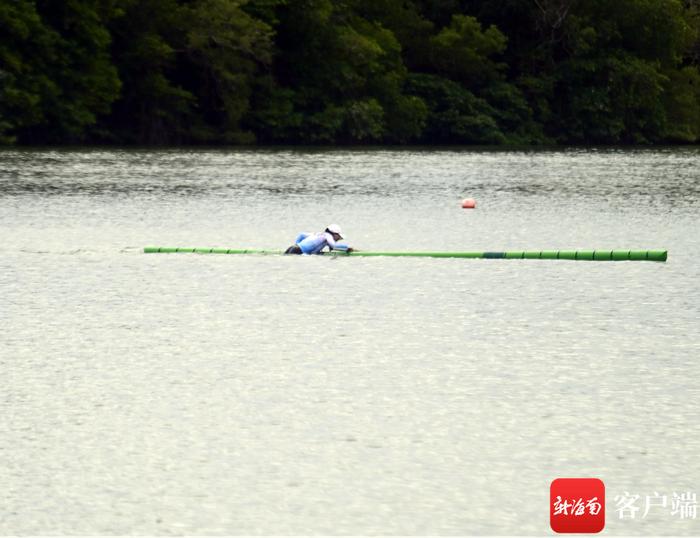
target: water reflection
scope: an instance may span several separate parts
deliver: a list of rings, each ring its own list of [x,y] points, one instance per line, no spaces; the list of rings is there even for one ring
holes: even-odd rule
[[[128,184],[112,182],[99,182],[81,181],[69,182],[65,181],[57,182],[30,181],[18,179],[0,183],[0,196],[38,195],[43,196],[124,196],[155,195],[196,196],[212,192],[211,188],[204,185],[191,184],[149,183],[134,183]]]

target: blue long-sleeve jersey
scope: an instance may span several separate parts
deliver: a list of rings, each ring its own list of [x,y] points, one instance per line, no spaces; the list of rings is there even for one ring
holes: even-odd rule
[[[333,235],[327,232],[321,232],[319,233],[302,233],[297,236],[295,242],[301,249],[304,254],[318,254],[327,246],[332,250],[347,250],[348,248],[347,244],[334,240]]]

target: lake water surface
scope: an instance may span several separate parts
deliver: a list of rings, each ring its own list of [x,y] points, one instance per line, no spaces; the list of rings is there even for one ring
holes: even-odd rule
[[[3,150],[0,158],[0,534],[549,534],[549,484],[557,477],[598,477],[606,483],[608,534],[700,534],[700,520],[672,515],[671,508],[654,507],[643,517],[645,496],[700,492],[700,149],[511,151],[461,150]],[[144,245],[285,249],[299,231],[316,231],[337,221],[351,244],[365,250],[669,249],[668,263],[187,255],[142,254]],[[615,496],[640,495],[637,518],[620,520]],[[460,209],[463,196],[477,199],[476,210]]]

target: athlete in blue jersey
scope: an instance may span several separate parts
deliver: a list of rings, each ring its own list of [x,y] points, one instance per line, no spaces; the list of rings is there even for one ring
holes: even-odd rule
[[[340,227],[336,224],[330,224],[323,232],[315,233],[302,233],[298,235],[293,246],[289,247],[284,254],[319,254],[326,246],[331,250],[353,251],[347,244],[339,241],[343,239]]]

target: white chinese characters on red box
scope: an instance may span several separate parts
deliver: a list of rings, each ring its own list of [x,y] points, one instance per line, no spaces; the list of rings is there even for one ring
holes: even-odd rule
[[[605,485],[600,479],[592,478],[557,478],[550,484],[550,525],[553,531],[560,533],[597,533],[603,530],[605,523]]]

